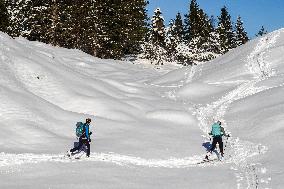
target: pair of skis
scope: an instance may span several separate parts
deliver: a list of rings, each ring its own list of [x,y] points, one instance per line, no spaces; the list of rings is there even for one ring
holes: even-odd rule
[[[219,154],[217,155],[218,157],[213,159],[209,159],[209,158],[211,155],[210,153],[209,155],[207,154],[204,159],[200,162],[196,163],[198,164],[211,163],[215,162],[219,162],[223,161],[223,159],[224,157]]]
[[[209,160],[206,159],[202,160],[202,161],[197,163],[197,165],[208,163],[212,163],[220,161],[222,161],[216,158],[214,159],[207,159]]]
[[[81,151],[76,153],[72,154],[74,153],[69,154],[68,151],[64,156],[65,158],[74,159],[80,159],[84,157],[84,154],[86,157],[86,153],[83,151]]]
[[[67,152],[64,156],[64,158],[75,159],[81,159],[81,156],[82,158],[85,154],[85,152],[84,151],[80,151],[80,152],[73,153]]]
[[[212,155],[210,154],[212,153],[208,152],[204,159],[200,162],[196,164],[201,164],[213,162],[222,161],[224,160],[224,156],[223,156],[219,153],[217,154],[217,158],[211,159],[208,158]],[[224,147],[223,151],[225,151],[226,148],[228,143],[228,138],[229,140],[230,135],[227,135],[227,139],[225,144]]]

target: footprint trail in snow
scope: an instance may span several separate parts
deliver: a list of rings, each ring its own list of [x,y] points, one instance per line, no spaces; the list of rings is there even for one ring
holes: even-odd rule
[[[70,163],[75,162],[81,161],[94,162],[104,162],[113,163],[122,166],[138,166],[151,167],[156,168],[154,167],[169,168],[184,168],[198,166],[209,166],[210,163],[199,164],[203,161],[201,156],[197,156],[181,158],[159,159],[147,159],[139,157],[129,156],[112,153],[91,153],[89,158],[82,157],[81,159],[71,159],[63,155],[65,154],[12,154],[0,153],[0,167],[17,165],[33,163],[54,162]]]

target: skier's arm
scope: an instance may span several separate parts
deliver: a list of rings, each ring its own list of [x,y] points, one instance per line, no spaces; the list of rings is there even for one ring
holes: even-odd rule
[[[89,132],[89,125],[86,125],[85,132],[85,134],[88,140],[90,139]]]
[[[222,126],[221,128],[221,132],[222,132],[224,136],[229,137],[229,135],[227,135],[224,128]]]

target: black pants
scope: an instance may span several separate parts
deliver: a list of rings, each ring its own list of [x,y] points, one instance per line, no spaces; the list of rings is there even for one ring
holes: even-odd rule
[[[78,146],[73,148],[73,149],[70,150],[70,152],[75,152],[73,151],[80,150],[82,148],[83,144],[85,144],[87,148],[87,156],[91,155],[90,154],[90,144],[88,140],[89,139],[81,138],[80,136],[79,141],[79,145]]]
[[[210,152],[212,152],[216,147],[217,142],[219,144],[219,148],[222,155],[223,153],[223,146],[222,137],[220,136],[215,136],[217,137],[213,137],[212,148],[211,146]]]

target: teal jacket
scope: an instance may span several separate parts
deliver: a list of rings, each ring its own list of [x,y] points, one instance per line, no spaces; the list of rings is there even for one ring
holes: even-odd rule
[[[225,135],[226,136],[225,132],[223,127],[217,123],[215,123],[212,125],[212,129],[210,133],[209,134],[209,135],[213,135],[213,137],[216,137]]]

